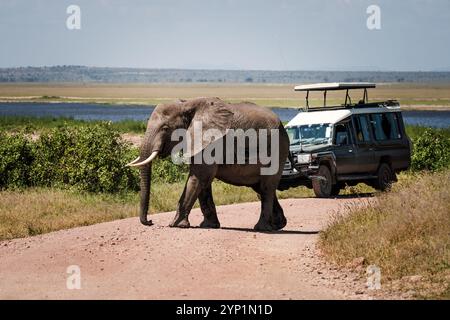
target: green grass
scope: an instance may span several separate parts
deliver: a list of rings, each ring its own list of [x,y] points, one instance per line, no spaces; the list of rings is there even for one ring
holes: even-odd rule
[[[47,129],[62,127],[79,127],[89,125],[93,125],[105,122],[107,121],[95,121],[77,120],[72,118],[56,117],[35,117],[13,116],[0,116],[0,130],[9,131],[19,131],[24,130],[29,133],[35,133]],[[126,120],[122,120],[117,122],[112,122],[112,127],[122,133],[144,133],[146,128],[146,121]]]
[[[3,116],[2,116],[0,118],[0,130],[9,131],[17,131],[24,130],[29,133],[38,132],[47,129],[69,126],[73,126],[77,127],[81,126],[98,124],[106,121],[94,121],[76,120],[72,118],[44,117]],[[117,122],[112,122],[112,127],[122,133],[134,133],[141,134],[145,132],[146,126],[146,121],[128,120],[122,120]],[[427,127],[414,125],[406,125],[406,129],[408,136],[412,139],[414,139],[422,134]],[[445,136],[450,137],[450,127],[445,128],[438,128],[434,129],[444,134]],[[284,122],[285,125],[288,122]]]
[[[327,257],[332,261],[340,265],[348,265],[354,258],[364,257],[366,265],[375,265],[380,268],[383,286],[388,289],[406,291],[413,290],[416,297],[422,298],[437,297],[444,298],[448,295],[450,284],[450,193],[449,185],[450,179],[450,169],[445,172],[408,174],[399,179],[399,183],[394,184],[392,192],[378,194],[374,201],[362,208],[351,206],[344,212],[337,213],[328,227],[320,236],[320,247]],[[411,281],[410,276],[418,276],[419,280]]]
[[[422,135],[425,131],[425,130],[429,129],[428,127],[415,125],[407,125],[405,126],[408,137],[414,141],[416,139]],[[450,127],[445,127],[447,128],[433,128],[432,130],[442,134],[443,135],[447,138],[450,138]]]

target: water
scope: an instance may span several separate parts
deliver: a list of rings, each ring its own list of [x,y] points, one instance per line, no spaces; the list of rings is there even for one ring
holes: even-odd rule
[[[15,116],[38,117],[62,117],[71,118],[79,120],[103,120],[116,122],[125,119],[142,121],[148,119],[155,106],[150,105],[146,106],[128,105],[108,105],[81,103],[0,103],[0,116]]]
[[[107,105],[80,103],[0,103],[0,116],[55,117],[63,117],[84,120],[105,120],[114,122],[127,119],[143,121],[147,120],[154,108],[154,106],[149,105],[145,106],[127,105]],[[450,111],[403,111],[403,117],[406,124],[419,125],[444,128],[450,126]],[[295,108],[273,108],[272,110],[279,116],[282,121],[288,121],[294,117],[298,112]]]

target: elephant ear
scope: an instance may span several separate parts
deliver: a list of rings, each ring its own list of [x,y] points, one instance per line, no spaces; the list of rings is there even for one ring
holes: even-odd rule
[[[198,106],[187,130],[187,135],[190,140],[191,144],[184,156],[184,157],[189,158],[204,150],[207,146],[223,137],[227,132],[230,127],[233,116],[233,113],[222,100],[218,99],[206,100]]]

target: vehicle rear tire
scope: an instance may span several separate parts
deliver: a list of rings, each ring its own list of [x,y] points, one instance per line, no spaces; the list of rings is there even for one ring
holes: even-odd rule
[[[373,184],[374,188],[378,190],[383,191],[389,190],[394,180],[393,172],[390,166],[386,163],[382,163],[378,169],[377,173],[377,177],[378,178],[374,179]]]
[[[336,190],[332,188],[336,186],[332,184],[332,179],[330,170],[327,166],[323,165],[322,164],[319,168],[318,173],[317,175],[322,177],[325,179],[313,179],[312,182],[313,189],[316,196],[320,198],[325,198],[329,197],[333,195],[333,191],[336,192]],[[339,193],[339,188],[338,191]]]

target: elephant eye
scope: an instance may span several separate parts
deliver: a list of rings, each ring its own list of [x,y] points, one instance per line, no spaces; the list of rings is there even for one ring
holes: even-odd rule
[[[161,127],[161,130],[166,131],[170,128],[166,125],[165,125]]]

